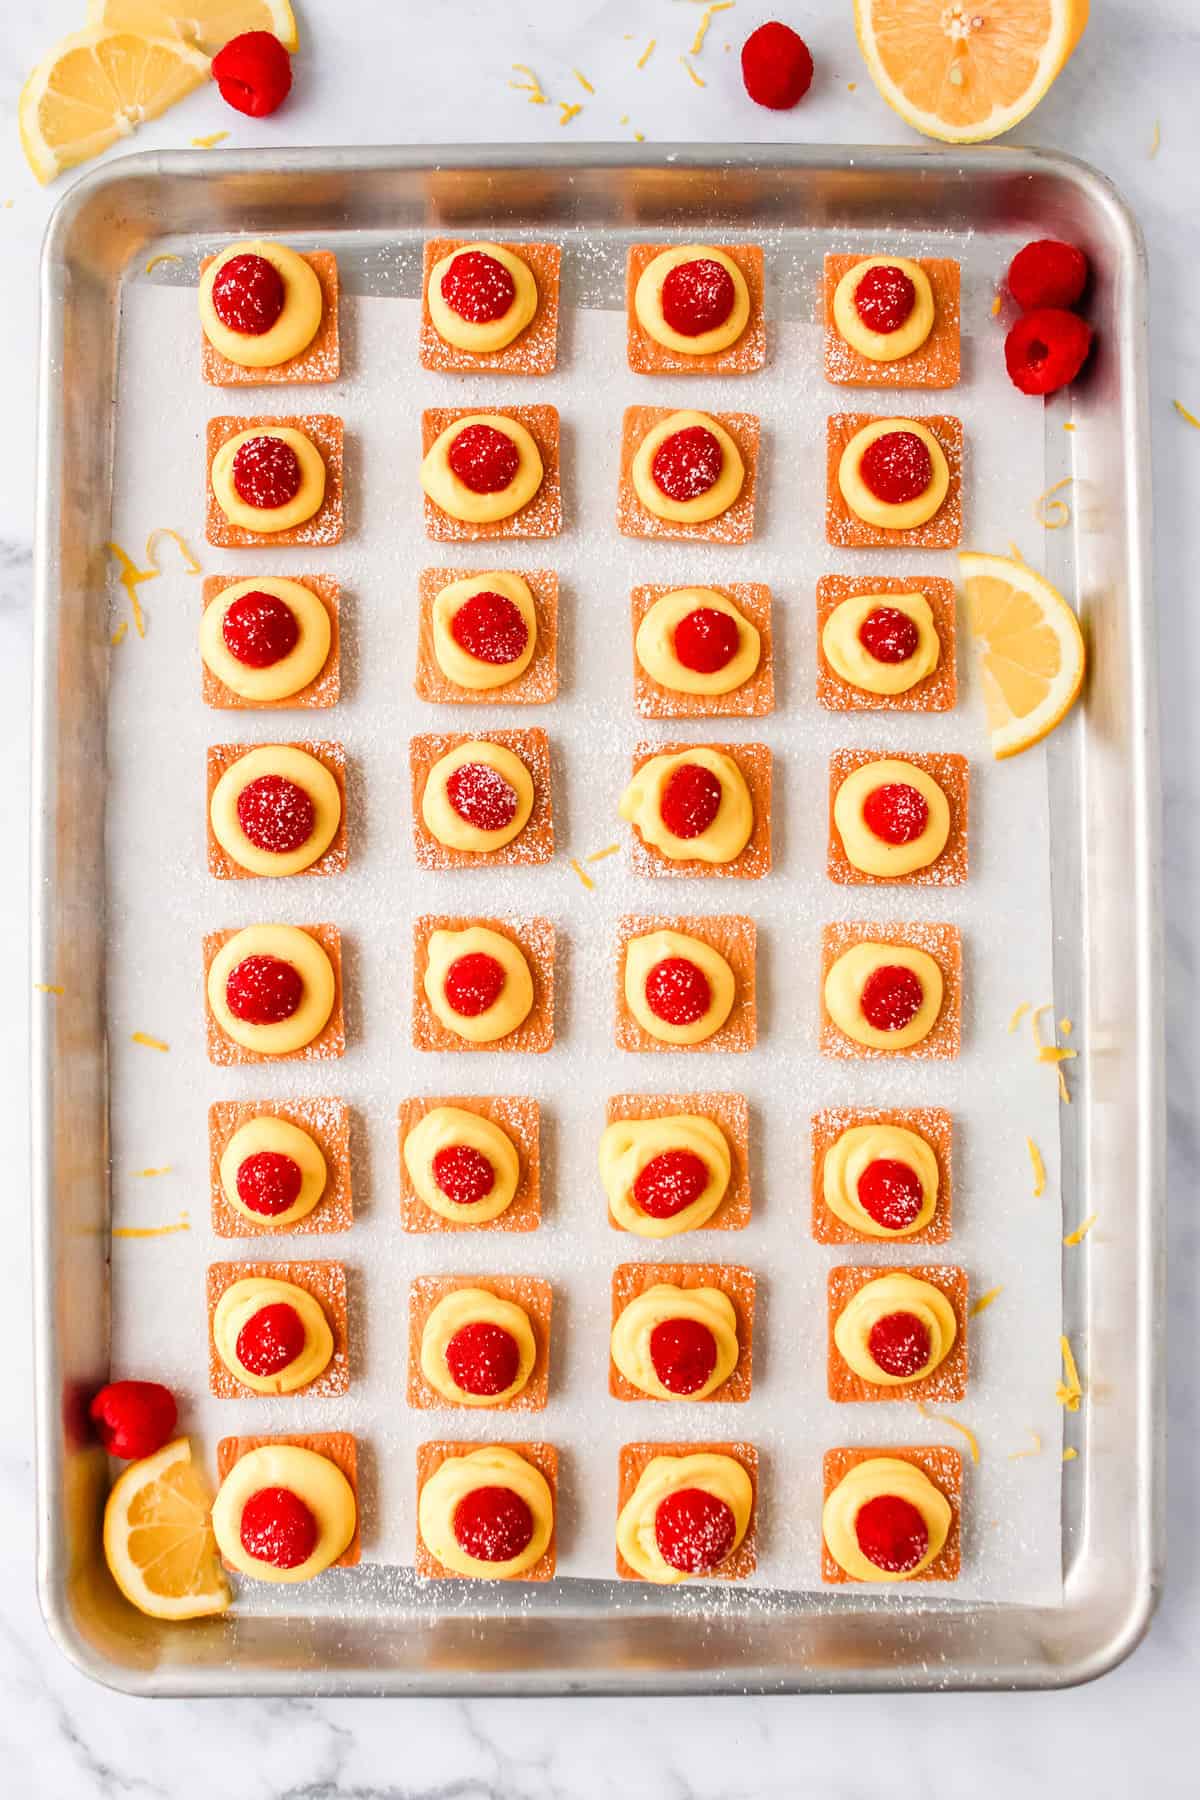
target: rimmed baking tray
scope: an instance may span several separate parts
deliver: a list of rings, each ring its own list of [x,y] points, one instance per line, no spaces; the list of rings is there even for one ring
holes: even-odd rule
[[[32,900],[34,963],[70,989],[71,1008],[34,1007],[32,1038],[40,1597],[54,1638],[87,1674],[137,1693],[500,1693],[762,1691],[1061,1685],[1098,1675],[1134,1647],[1153,1609],[1161,1561],[1163,1136],[1155,659],[1150,593],[1145,261],[1135,222],[1105,179],[1066,157],[1031,151],[667,148],[650,155],[597,145],[555,155],[542,147],[144,155],[114,163],[73,187],[54,213],[43,256]],[[81,1426],[86,1397],[107,1375],[109,1189],[105,1031],[104,752],[108,629],[104,596],[122,282],[156,250],[194,257],[198,240],[250,233],[334,242],[349,291],[417,292],[420,256],[379,258],[378,245],[450,227],[462,233],[533,230],[590,241],[630,230],[705,239],[748,226],[779,237],[840,231],[1062,236],[1085,245],[1096,277],[1089,305],[1102,348],[1074,397],[1075,434],[1045,442],[1048,476],[1073,475],[1083,502],[1050,546],[1050,574],[1079,599],[1093,658],[1081,728],[1050,747],[1055,997],[1075,1018],[1082,1056],[1062,1131],[1063,1201],[1105,1219],[1103,1254],[1086,1245],[1065,1264],[1064,1319],[1086,1351],[1089,1388],[1079,1462],[1064,1489],[1064,1605],[1044,1608],[858,1595],[730,1596],[713,1612],[699,1593],[631,1591],[592,1581],[487,1596],[449,1611],[396,1570],[361,1570],[352,1609],[243,1615],[172,1630],[133,1614],[112,1589],[99,1549],[106,1463]],[[611,280],[611,262],[583,260],[576,282]]]

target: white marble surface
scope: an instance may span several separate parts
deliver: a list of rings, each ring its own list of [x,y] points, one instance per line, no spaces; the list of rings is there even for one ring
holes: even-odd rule
[[[1200,807],[1200,651],[1193,572],[1200,563],[1200,439],[1172,411],[1175,395],[1200,413],[1200,350],[1197,346],[1200,14],[1194,0],[1095,0],[1092,25],[1070,67],[1018,136],[1075,152],[1111,175],[1142,218],[1152,263],[1156,543],[1163,700],[1171,1186],[1176,1190],[1167,1319],[1173,1373],[1167,1594],[1147,1641],[1126,1666],[1093,1687],[1054,1696],[920,1696],[901,1699],[499,1703],[142,1703],[107,1694],[77,1677],[48,1642],[33,1598],[27,1239],[25,855],[37,246],[54,196],[37,190],[16,144],[16,101],[23,76],[52,37],[79,25],[84,0],[38,0],[6,11],[0,63],[0,705],[9,778],[0,788],[0,835],[10,876],[0,894],[2,1061],[10,1177],[0,1299],[7,1349],[0,1459],[0,1787],[20,1798],[182,1800],[538,1800],[818,1796],[849,1800],[952,1782],[981,1796],[1157,1793],[1164,1798],[1196,1791],[1193,1713],[1200,1659],[1195,1288],[1200,1260],[1193,1196],[1200,1174],[1195,1115],[1199,1042],[1194,964],[1197,858],[1191,825]],[[682,0],[446,1],[308,0],[294,97],[276,120],[255,125],[228,112],[211,89],[138,135],[138,147],[185,145],[192,136],[230,127],[232,145],[564,137],[549,108],[531,107],[505,86],[514,59],[533,64],[551,94],[571,94],[571,68],[585,69],[599,93],[566,129],[582,138],[713,139],[900,142],[908,136],[871,89],[854,47],[849,0],[782,0],[774,10],[800,28],[818,61],[817,84],[800,110],[780,118],[748,107],[738,89],[735,57],[722,51],[773,10],[746,0],[716,19],[700,64],[709,86],[695,88],[678,63],[696,18]],[[659,46],[645,72],[632,69],[633,53],[652,35]],[[1158,119],[1162,149],[1148,155]]]

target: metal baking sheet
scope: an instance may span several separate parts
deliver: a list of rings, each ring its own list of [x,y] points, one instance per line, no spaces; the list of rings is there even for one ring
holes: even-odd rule
[[[561,162],[477,152],[296,155],[267,169],[255,158],[133,158],[80,185],[60,208],[47,245],[41,525],[43,818],[35,957],[71,990],[70,1031],[38,1042],[40,1189],[42,1589],[55,1632],[84,1667],[140,1691],[550,1691],[1021,1683],[1044,1685],[1098,1671],[1136,1639],[1154,1588],[1154,1227],[1160,1192],[1152,721],[1147,687],[1141,266],[1135,230],[1100,179],[1062,159],[998,151],[971,157],[965,171],[944,153],[792,153],[767,166],[736,153],[666,152],[653,164],[604,150]],[[1102,1213],[1104,1252],[1087,1246],[1068,1261],[1064,1310],[1102,1404],[1089,1406],[1080,1462],[1065,1487],[1063,1609],[820,1595],[726,1598],[714,1613],[696,1592],[661,1594],[574,1582],[537,1594],[462,1595],[442,1614],[414,1584],[375,1567],[344,1611],[326,1600],[320,1616],[269,1611],[170,1633],[128,1613],[96,1566],[103,1460],[75,1440],[70,1399],[105,1376],[108,1194],[103,1073],[104,879],[89,723],[103,719],[107,637],[98,551],[108,535],[116,332],[121,285],[155,251],[183,254],[182,279],[193,279],[198,241],[248,231],[333,243],[350,292],[416,293],[421,236],[448,227],[461,231],[546,231],[583,246],[661,231],[698,237],[751,228],[810,260],[828,233],[1062,233],[1085,243],[1099,275],[1093,311],[1106,353],[1075,399],[1076,434],[1045,443],[1048,478],[1073,473],[1081,499],[1073,530],[1055,536],[1050,574],[1080,596],[1096,655],[1083,730],[1050,747],[1056,995],[1086,1052],[1062,1139],[1066,1214]],[[568,302],[608,305],[616,257],[578,255]],[[795,315],[812,304],[808,282],[782,296]]]

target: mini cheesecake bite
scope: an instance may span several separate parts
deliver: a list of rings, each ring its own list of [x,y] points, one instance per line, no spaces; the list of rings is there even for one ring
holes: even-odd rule
[[[860,257],[826,254],[824,268],[825,374],[831,382],[854,386],[947,388],[956,384],[960,374],[959,264],[946,259],[912,259],[896,256]]]
[[[689,1265],[630,1264],[618,1266],[613,1275],[610,1392],[620,1400],[744,1402],[751,1393],[754,1279],[748,1269],[711,1264]]]
[[[554,698],[557,688],[556,650],[558,583],[552,571],[492,571],[469,574],[449,569],[423,571],[420,583],[420,617],[416,690],[421,699],[448,703],[533,704]]]
[[[512,928],[501,921],[443,920],[422,917],[414,923],[415,975],[413,1035],[417,1048],[471,1050],[492,1047],[543,1052],[553,1043],[553,928],[547,920],[532,919]]]
[[[558,467],[559,420],[556,407],[533,405],[488,412],[441,408],[422,413],[423,459],[420,470],[428,536],[444,540],[468,540],[487,536],[550,537],[563,529]]]
[[[827,1452],[824,1461],[825,1500],[822,1515],[822,1580],[828,1583],[858,1582],[883,1583],[956,1579],[960,1570],[960,1515],[963,1463],[958,1451],[935,1445],[888,1450],[840,1448]]]
[[[919,1108],[893,1112],[845,1108],[815,1114],[813,1121],[813,1237],[827,1243],[875,1243],[888,1240],[943,1242],[950,1236],[951,1120],[944,1108]]]
[[[600,1141],[599,1166],[612,1226],[645,1238],[659,1240],[706,1228],[737,1229],[749,1222],[749,1191],[747,1172],[748,1105],[744,1097],[733,1093],[686,1096],[622,1095],[608,1102],[608,1121]]]
[[[297,1056],[326,1057],[343,1055],[346,1044],[340,996],[340,937],[335,927],[263,924],[205,937],[209,1060],[224,1063]]]
[[[846,1058],[901,1053],[924,1057],[950,1057],[959,1054],[961,954],[959,934],[952,925],[926,924],[872,926],[865,924],[826,926],[823,938],[823,1015],[820,1045],[823,1054]]]
[[[338,1395],[349,1390],[346,1270],[336,1261],[277,1264],[226,1263],[210,1265],[207,1276],[210,1344],[210,1389],[218,1398],[289,1395],[303,1391],[310,1397]]]
[[[301,254],[271,240],[253,239],[233,243],[214,258],[202,261],[198,301],[204,344],[202,371],[207,383],[220,386],[268,383],[315,383],[335,380],[340,372],[337,261],[330,252],[317,251]]]
[[[962,532],[962,426],[959,420],[934,414],[921,420],[860,414],[837,414],[827,421],[827,542],[840,547],[879,547],[887,544],[947,549],[960,543]]]
[[[540,1219],[540,1109],[537,1101],[517,1096],[455,1096],[405,1100],[399,1108],[402,1226],[408,1232],[496,1230],[522,1232],[536,1229]]]
[[[334,544],[341,540],[343,529],[342,488],[343,428],[341,419],[328,415],[306,415],[298,417],[248,419],[231,417],[210,419],[207,429],[209,484],[206,534],[209,543],[222,547],[256,546],[266,542],[278,544]]]
[[[552,1447],[541,1443],[476,1445],[443,1442],[422,1445],[418,1451],[418,1511],[417,1574],[432,1579],[549,1580],[554,1576],[557,1457]]]
[[[203,696],[207,705],[226,708],[313,707],[333,705],[339,696],[338,584],[329,578],[308,576],[301,580],[272,577],[239,578],[211,577],[204,581],[204,607],[200,628],[200,647],[203,666]]]
[[[221,1439],[217,1450],[221,1483],[212,1508],[212,1528],[225,1564],[240,1574],[272,1583],[299,1583],[313,1578],[332,1566],[351,1566],[359,1562],[356,1443],[353,1437],[344,1433],[323,1433],[300,1437],[245,1437]]]
[[[828,1281],[828,1393],[835,1402],[914,1400],[947,1403],[963,1400],[967,1387],[967,1276],[962,1269],[943,1266],[910,1266],[905,1268],[840,1267],[830,1270]]]
[[[209,872],[222,880],[247,876],[289,876],[304,872],[326,875],[342,872],[347,864],[347,849],[344,822],[345,755],[342,745],[329,742],[249,746],[241,744],[212,746],[208,752]]]
[[[640,1444],[623,1445],[620,1453],[616,1567],[619,1577],[670,1586],[689,1580],[744,1579],[756,1566],[753,1524],[756,1503],[757,1453],[749,1444]]]
[[[759,422],[755,415],[632,407],[624,415],[621,477],[618,498],[618,527],[624,535],[640,537],[701,538],[719,542],[748,542],[753,533]]]
[[[736,915],[698,919],[666,920],[627,918],[620,923],[617,1044],[631,1050],[691,1048],[748,1050],[756,1038],[754,970],[755,928],[753,920]]]
[[[735,374],[761,369],[765,360],[765,330],[763,320],[763,257],[760,247],[703,245],[663,246],[642,244],[631,246],[627,269],[628,358],[630,368],[639,373]]]
[[[420,1409],[459,1407],[499,1410],[541,1410],[547,1402],[552,1293],[549,1283],[533,1277],[478,1276],[419,1276],[410,1288],[410,1349],[407,1395],[409,1406]]]
[[[561,250],[550,243],[506,243],[433,239],[425,244],[420,359],[424,368],[452,372],[469,372],[480,369],[516,374],[547,374],[555,368]]]
[[[635,828],[632,867],[642,874],[727,875],[758,880],[770,870],[771,753],[765,744],[665,745],[658,748],[645,744],[635,747],[633,777],[618,803],[621,816]]]
[[[427,734],[412,739],[410,748],[415,853],[418,865],[432,869],[493,863],[532,865],[548,862],[554,854],[549,745],[544,731],[532,730],[499,732],[485,739],[449,734]]]
[[[948,753],[917,755],[910,758],[888,757],[858,750],[834,752],[829,767],[830,817],[828,875],[841,884],[903,882],[915,885],[960,886],[967,876],[968,776],[966,758]]]
[[[348,1109],[341,1100],[316,1098],[282,1103],[216,1102],[209,1110],[210,1161],[213,1229],[219,1236],[240,1236],[290,1232],[330,1232],[348,1229],[353,1220],[350,1183]]]
[[[635,588],[632,595],[636,709],[643,717],[760,716],[772,710],[775,699],[769,589],[758,584],[734,584],[722,589],[710,587],[673,588],[656,585]]]

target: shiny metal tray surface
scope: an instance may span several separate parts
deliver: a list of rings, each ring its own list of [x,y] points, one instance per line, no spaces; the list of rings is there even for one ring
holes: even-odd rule
[[[1036,151],[682,147],[646,153],[596,145],[556,156],[543,147],[141,155],[111,164],[72,188],[53,215],[43,257],[33,835],[33,964],[67,986],[71,1007],[34,1007],[32,1043],[40,1596],[51,1631],[67,1656],[94,1678],[139,1694],[420,1694],[812,1691],[1066,1685],[1100,1674],[1135,1646],[1151,1614],[1161,1573],[1163,1428],[1163,1126],[1155,658],[1150,592],[1145,267],[1137,226],[1106,180],[1071,159]],[[422,235],[450,228],[463,234],[532,230],[578,241],[670,233],[704,241],[730,228],[790,236],[904,231],[1063,236],[1086,246],[1096,277],[1089,310],[1100,337],[1093,368],[1073,397],[1074,435],[1046,432],[1047,477],[1076,476],[1074,527],[1050,540],[1050,575],[1078,599],[1093,658],[1081,727],[1050,748],[1056,1000],[1077,1022],[1074,1104],[1063,1115],[1063,1198],[1071,1216],[1101,1214],[1104,1249],[1089,1242],[1065,1263],[1065,1318],[1084,1351],[1089,1388],[1080,1458],[1064,1488],[1064,1606],[1046,1609],[853,1594],[727,1596],[715,1612],[695,1592],[629,1590],[598,1582],[492,1594],[445,1612],[402,1571],[363,1567],[345,1612],[274,1612],[170,1628],[138,1616],[116,1595],[99,1550],[107,1465],[80,1422],[108,1367],[108,1203],[103,772],[108,648],[105,589],[121,284],[157,250],[179,251],[193,271],[200,242],[256,233],[334,245],[348,291],[418,292]],[[587,300],[588,260],[566,257],[564,299]],[[813,300],[797,288],[783,302],[799,315]]]

